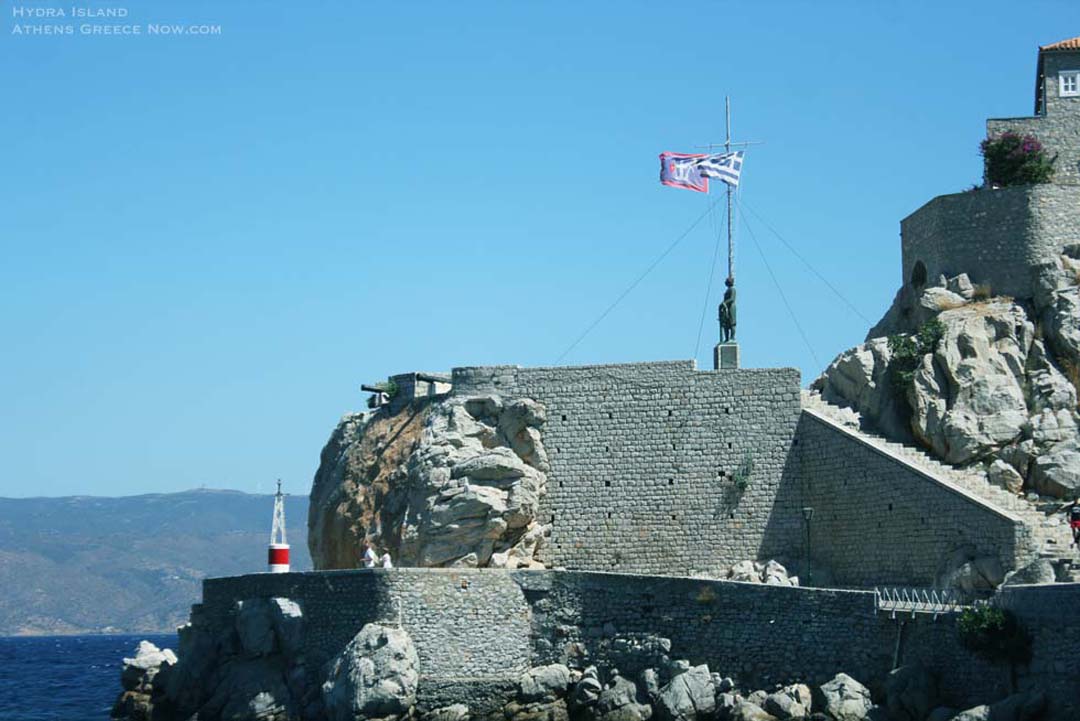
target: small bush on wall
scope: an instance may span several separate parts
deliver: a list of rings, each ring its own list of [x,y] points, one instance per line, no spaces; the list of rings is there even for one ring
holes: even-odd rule
[[[961,644],[974,653],[993,663],[1025,664],[1030,661],[1032,652],[1030,636],[1011,612],[988,604],[965,609],[960,615],[957,626]]]
[[[987,184],[996,187],[1045,183],[1052,179],[1056,157],[1048,158],[1042,144],[1033,136],[1007,132],[983,140],[980,145],[980,151],[984,158]]]

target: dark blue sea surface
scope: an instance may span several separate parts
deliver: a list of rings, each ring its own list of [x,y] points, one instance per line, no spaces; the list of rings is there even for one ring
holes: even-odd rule
[[[176,634],[130,636],[0,637],[0,721],[105,721],[120,690],[120,674],[123,656],[133,656],[139,640],[146,639],[160,647],[176,648]]]

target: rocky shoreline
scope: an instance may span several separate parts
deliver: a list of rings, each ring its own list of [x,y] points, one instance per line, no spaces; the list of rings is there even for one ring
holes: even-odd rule
[[[671,640],[656,636],[616,639],[617,654],[579,669],[556,663],[529,669],[494,698],[478,696],[470,679],[462,679],[458,701],[430,708],[422,700],[423,671],[413,641],[405,630],[393,624],[367,623],[324,669],[309,669],[302,655],[303,616],[298,605],[287,598],[245,601],[237,611],[235,628],[216,638],[189,625],[180,629],[180,655],[143,640],[132,658],[125,659],[121,679],[123,688],[111,716],[120,721],[407,721],[461,721],[468,719],[527,721],[783,721],[794,718],[821,721],[1038,721],[1047,711],[1047,696],[1039,690],[1030,690],[963,710],[947,707],[934,676],[920,665],[906,665],[893,670],[879,687],[869,688],[852,675],[840,672],[823,684],[790,683],[765,689],[746,688],[706,665],[671,657]]]

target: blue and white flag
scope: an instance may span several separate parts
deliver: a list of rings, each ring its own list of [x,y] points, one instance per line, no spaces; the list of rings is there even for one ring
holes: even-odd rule
[[[744,150],[726,153],[707,155],[696,161],[697,167],[702,176],[718,179],[733,187],[738,186],[743,161]]]

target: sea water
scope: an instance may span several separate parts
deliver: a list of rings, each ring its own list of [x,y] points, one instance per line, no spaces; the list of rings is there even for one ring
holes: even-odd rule
[[[133,656],[139,640],[147,639],[159,647],[176,649],[177,637],[171,635],[118,635],[43,637],[0,637],[0,721],[107,721],[113,704],[121,691],[120,678],[123,657]]]

